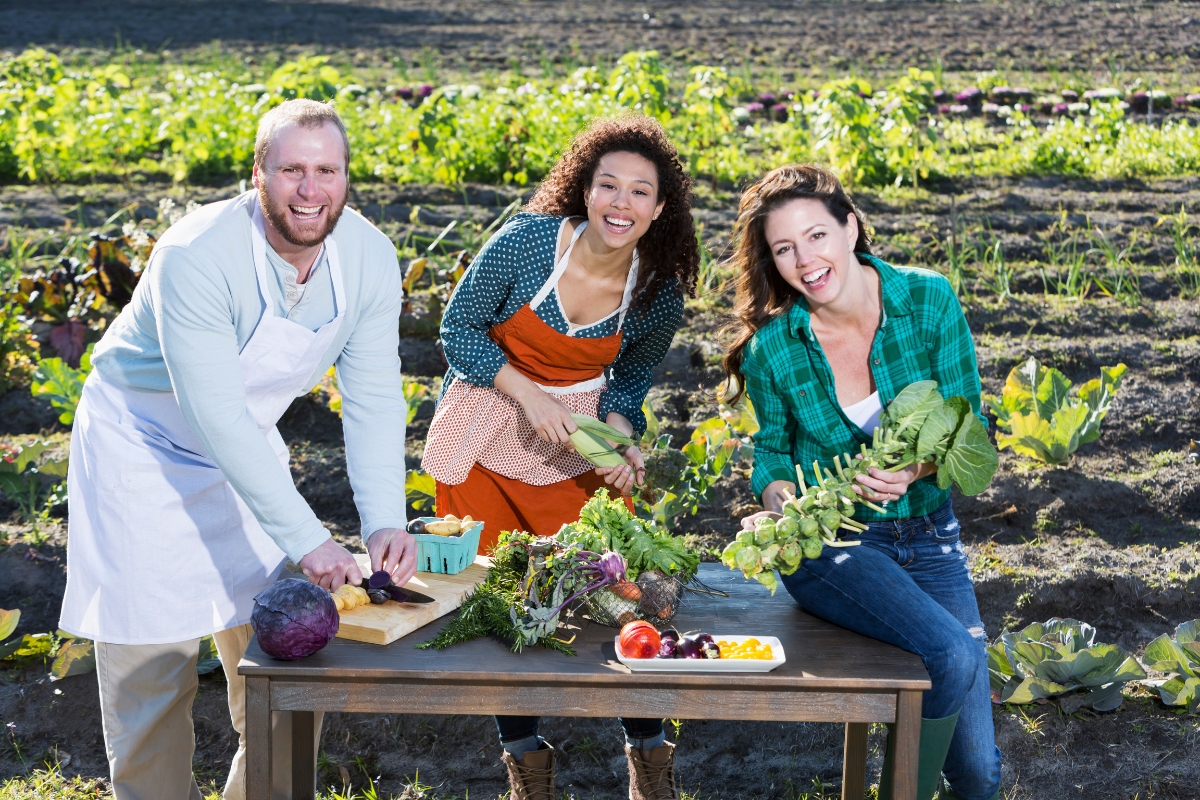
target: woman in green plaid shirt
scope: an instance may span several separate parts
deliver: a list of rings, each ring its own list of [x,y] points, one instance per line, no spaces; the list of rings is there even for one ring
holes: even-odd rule
[[[740,204],[734,264],[740,269],[737,300],[738,334],[725,359],[726,370],[753,401],[761,427],[755,438],[753,488],[766,510],[742,521],[750,529],[759,516],[778,513],[787,494],[795,495],[795,466],[817,462],[832,468],[834,455],[868,446],[882,410],[908,383],[933,379],[944,397],[965,396],[979,414],[980,384],[970,331],[949,281],[929,270],[894,267],[871,255],[871,239],[861,214],[834,175],[817,166],[799,165],[775,169],[747,190]],[[829,548],[780,581],[807,612],[867,636],[891,643],[921,657],[933,683],[923,700],[918,799],[991,800],[999,795],[1000,754],[995,745],[983,627],[948,491],[937,488],[932,464],[919,464],[892,473],[875,469],[860,477],[854,491],[884,508],[884,514],[856,505],[856,518],[869,525],[857,549]],[[879,797],[889,798],[890,741]]]

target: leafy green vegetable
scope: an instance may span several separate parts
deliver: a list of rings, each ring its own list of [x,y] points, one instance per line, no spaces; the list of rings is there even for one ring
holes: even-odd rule
[[[61,358],[40,359],[34,372],[31,390],[34,397],[46,396],[53,407],[62,411],[59,417],[60,422],[65,425],[72,424],[86,378],[92,369],[91,358],[94,345],[90,345],[81,357],[79,369],[75,369],[66,364]]]
[[[1126,367],[1123,363],[1112,367],[1101,367],[1101,377],[1083,384],[1075,395],[1070,395],[1071,381],[1056,369],[1043,367],[1033,357],[1011,371],[1001,395],[984,397],[997,417],[997,425],[1011,433],[997,436],[998,448],[1010,447],[1017,453],[1051,464],[1065,464],[1080,445],[1095,441],[1100,435],[1100,425],[1119,389]]]
[[[64,487],[68,466],[68,459],[41,458],[50,445],[42,441],[37,441],[16,449],[0,444],[0,491],[17,504],[20,515],[27,520],[34,521],[46,518],[53,507],[65,501]]]
[[[1123,703],[1122,687],[1131,681],[1147,677],[1146,673],[1134,657],[1115,645],[1095,643],[1096,628],[1072,619],[1053,618],[1044,623],[1035,623],[1018,632],[1004,631],[996,642],[987,649],[991,688],[999,692],[1002,702],[1023,704],[1086,689],[1088,703],[1097,711],[1112,711]]]
[[[582,508],[579,521],[564,525],[555,538],[564,543],[576,545],[582,549],[599,553],[610,551],[618,553],[626,559],[629,579],[635,582],[642,571],[653,569],[685,581],[694,576],[700,561],[700,555],[686,546],[682,540],[652,522],[635,517],[622,498],[610,499],[607,489],[601,488]]]
[[[1148,668],[1160,672],[1171,673],[1170,679],[1157,687],[1164,704],[1187,707],[1191,713],[1200,713],[1200,619],[1179,624],[1173,638],[1164,633],[1147,646],[1143,660]]]
[[[966,495],[975,495],[987,488],[998,466],[998,456],[989,441],[985,429],[965,398],[955,397],[943,401],[934,381],[918,381],[904,388],[888,406],[875,431],[871,448],[863,445],[858,460],[847,454],[833,458],[835,472],[813,463],[813,485],[807,485],[802,468],[796,465],[798,496],[783,503],[784,518],[770,526],[760,519],[753,541],[744,540],[740,534],[722,553],[722,562],[775,591],[777,587],[774,569],[787,576],[798,568],[802,558],[817,559],[825,546],[841,547],[859,544],[837,540],[838,530],[861,532],[867,527],[853,518],[855,506],[861,503],[877,511],[884,511],[851,490],[857,477],[873,468],[896,471],[914,463],[937,463],[937,483],[943,489],[955,484]]]

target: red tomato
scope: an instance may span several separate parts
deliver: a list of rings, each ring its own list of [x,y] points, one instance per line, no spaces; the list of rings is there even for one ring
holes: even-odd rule
[[[658,655],[661,645],[661,638],[654,626],[647,622],[639,620],[628,623],[622,628],[619,639],[619,643],[623,654],[628,658],[653,658]]]

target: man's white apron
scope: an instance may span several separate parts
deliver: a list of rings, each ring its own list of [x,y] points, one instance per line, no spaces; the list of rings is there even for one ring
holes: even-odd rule
[[[119,644],[156,644],[185,641],[249,622],[254,596],[276,578],[286,558],[224,477],[184,419],[174,394],[131,391],[118,387],[93,370],[86,382],[74,423],[68,479],[69,499],[68,578],[60,625],[66,631],[100,641]],[[289,453],[275,425],[293,399],[309,389],[308,382],[338,332],[345,315],[344,289],[336,245],[331,237],[324,241],[336,303],[336,317],[315,331],[277,315],[268,285],[265,230],[258,200],[252,204],[253,260],[265,312],[239,356],[249,412],[287,470]]]

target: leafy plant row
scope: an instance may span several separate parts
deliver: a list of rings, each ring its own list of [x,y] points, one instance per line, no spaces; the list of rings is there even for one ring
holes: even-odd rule
[[[717,183],[737,182],[781,163],[798,160],[825,161],[850,184],[874,186],[917,182],[929,176],[985,173],[1132,176],[1192,173],[1200,166],[1200,137],[1188,121],[1167,120],[1161,127],[1129,124],[1121,101],[1098,99],[1077,116],[1037,124],[1027,112],[1012,107],[999,126],[981,118],[938,117],[933,73],[914,70],[879,91],[858,77],[834,80],[774,116],[755,117],[737,103],[747,87],[720,67],[692,66],[683,87],[672,83],[667,67],[654,51],[627,53],[606,76],[595,67],[580,68],[566,81],[511,82],[497,86],[447,85],[405,96],[391,87],[369,88],[338,72],[322,57],[302,57],[267,76],[229,70],[176,67],[148,77],[131,78],[118,63],[74,72],[45,50],[33,49],[0,63],[0,180],[74,181],[138,171],[168,175],[178,181],[209,181],[249,175],[257,119],[266,109],[292,96],[335,101],[348,124],[354,153],[350,171],[356,179],[454,184],[468,181],[525,184],[544,176],[568,140],[590,120],[636,109],[661,119],[694,173]]]

